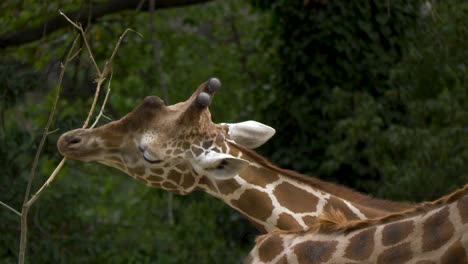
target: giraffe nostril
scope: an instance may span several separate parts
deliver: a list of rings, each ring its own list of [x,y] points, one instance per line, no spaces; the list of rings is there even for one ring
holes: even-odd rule
[[[75,138],[77,137],[73,138],[69,140],[68,139],[68,143],[71,145],[74,145],[79,143],[81,142],[81,138]]]

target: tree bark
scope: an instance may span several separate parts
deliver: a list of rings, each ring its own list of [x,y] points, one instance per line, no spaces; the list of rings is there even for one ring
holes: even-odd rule
[[[34,26],[17,31],[7,32],[0,35],[0,49],[1,49],[11,46],[17,46],[37,40],[51,33],[69,25],[69,24],[62,15],[57,15],[40,23],[39,25]],[[149,11],[149,1],[140,0],[108,0],[110,1],[99,3],[92,3],[92,9],[88,9],[86,8],[67,12],[63,12],[72,20],[84,24],[93,21],[102,16],[115,13],[126,10],[137,9],[142,1],[144,1],[141,7],[141,11]],[[160,9],[184,6],[212,1],[213,0],[158,0],[155,4],[155,9]]]

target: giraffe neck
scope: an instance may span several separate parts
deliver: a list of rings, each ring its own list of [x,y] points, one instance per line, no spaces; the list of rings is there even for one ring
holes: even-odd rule
[[[199,186],[208,193],[220,199],[247,217],[250,221],[254,223],[261,232],[269,232],[276,229],[285,230],[305,230],[316,223],[317,216],[333,208],[342,212],[347,219],[364,219],[386,215],[390,212],[403,210],[409,208],[409,205],[389,202],[376,199],[360,194],[344,187],[324,182],[320,180],[277,168],[252,151],[238,148],[242,147],[231,145],[231,151],[239,149],[235,154],[249,161],[249,166],[237,176],[228,180],[211,180],[204,178],[200,180]]]
[[[403,263],[433,264],[438,263],[468,263],[468,199],[467,186],[461,190],[463,195],[456,200],[450,199],[444,200],[449,203],[441,205],[431,204],[398,216],[385,217],[377,221],[371,220],[368,225],[361,228],[328,233],[320,231],[288,232],[281,231],[272,233],[259,238],[255,247],[247,259],[247,263],[305,263],[309,264],[320,263],[376,263],[380,264]]]

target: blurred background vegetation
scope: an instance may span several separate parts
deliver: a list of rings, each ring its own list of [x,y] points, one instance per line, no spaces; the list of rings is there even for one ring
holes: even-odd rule
[[[148,94],[161,95],[161,86],[167,86],[170,103],[185,100],[199,84],[212,76],[218,76],[224,84],[210,108],[215,122],[234,122],[253,119],[277,128],[277,134],[259,152],[280,166],[349,186],[363,192],[392,200],[419,201],[437,198],[468,182],[468,4],[462,0],[428,1],[395,1],[359,0],[354,1],[286,0],[209,1],[175,8],[157,8],[152,29],[146,1],[125,10],[90,18],[86,16],[101,4],[132,1],[117,0],[97,1],[23,1],[2,1],[0,13],[0,200],[20,210],[30,168],[52,104],[60,66],[76,33],[69,25],[53,32],[53,21],[43,22],[58,15],[58,11],[82,11],[90,43],[100,66],[109,57],[120,34],[129,27],[144,35],[128,34],[122,44],[113,65],[112,90],[106,112],[111,119],[117,119],[132,109]],[[173,208],[175,224],[168,222],[167,193],[144,186],[118,171],[99,165],[69,161],[51,187],[32,208],[29,215],[28,263],[240,263],[253,244],[256,232],[241,216],[222,203],[203,193],[174,198]],[[60,134],[72,128],[80,127],[90,106],[95,87],[95,72],[87,54],[84,50],[68,67],[55,120],[46,144],[32,189],[39,188],[60,160],[55,144]],[[17,263],[20,227],[18,215],[0,207],[0,263]],[[34,41],[13,41],[33,35],[27,29],[36,25],[40,36]],[[156,59],[161,58],[160,69]]]

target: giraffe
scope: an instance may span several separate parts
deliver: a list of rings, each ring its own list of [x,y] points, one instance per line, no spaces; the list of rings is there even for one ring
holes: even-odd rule
[[[257,243],[246,260],[247,264],[275,263],[316,264],[366,263],[389,264],[397,263],[402,264],[410,263],[419,264],[468,264],[468,183],[464,187],[438,200],[421,204],[411,209],[398,213],[392,213],[383,217],[372,219],[347,221],[339,211],[333,210],[324,213],[310,230],[297,232],[287,231],[274,231],[257,239]]]
[[[411,205],[376,199],[351,190],[345,187],[329,183],[291,171],[278,168],[252,150],[268,141],[276,131],[272,128],[255,121],[216,124],[212,122],[209,106],[215,93],[220,89],[222,83],[216,78],[212,78],[200,85],[188,100],[167,107],[159,97],[151,96],[146,97],[141,104],[121,119],[93,129],[78,129],[66,132],[59,139],[57,144],[59,152],[66,157],[86,162],[96,162],[119,169],[146,185],[185,195],[197,190],[201,190],[221,200],[242,214],[256,226],[259,231],[263,233],[278,229],[283,230],[304,230],[314,223],[317,216],[331,207],[341,210],[348,219],[363,219],[385,215],[389,212],[397,212],[411,207]]]

